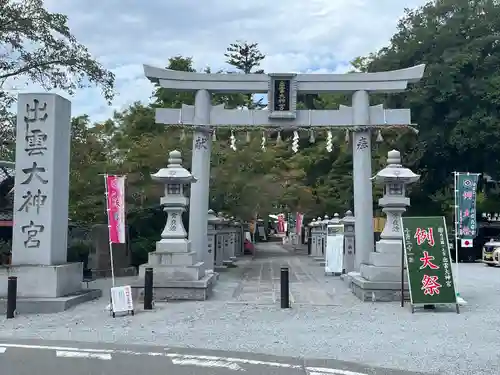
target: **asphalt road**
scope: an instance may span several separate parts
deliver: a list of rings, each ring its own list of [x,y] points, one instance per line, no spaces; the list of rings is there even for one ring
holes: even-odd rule
[[[1,341],[0,342],[0,374],[5,375],[118,375],[136,375],[140,374],[155,375],[234,375],[241,371],[248,375],[413,375],[420,375],[413,372],[399,371],[368,367],[346,362],[331,360],[320,360],[270,356],[250,353],[229,352],[142,346],[125,346],[68,342],[20,340],[10,341]]]

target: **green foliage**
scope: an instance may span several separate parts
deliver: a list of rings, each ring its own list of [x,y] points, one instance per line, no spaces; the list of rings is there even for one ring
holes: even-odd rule
[[[498,35],[500,28],[500,3],[492,0],[441,0],[430,2],[416,10],[408,10],[399,23],[397,32],[392,38],[389,46],[370,56],[368,62],[363,62],[369,72],[403,68],[422,63],[427,64],[424,79],[404,94],[389,96],[383,100],[388,107],[407,107],[412,109],[413,121],[419,125],[418,142],[409,142],[400,147],[405,157],[405,163],[422,174],[420,188],[412,193],[414,210],[420,207],[423,212],[439,212],[449,208],[450,190],[453,182],[452,171],[482,172],[498,178],[500,143],[500,131],[498,126],[500,89],[500,46]]]
[[[59,89],[72,93],[78,88],[85,87],[90,83],[101,87],[105,98],[110,100],[113,96],[114,75],[95,61],[84,46],[79,43],[71,33],[67,23],[67,17],[61,14],[48,12],[44,9],[42,0],[25,0],[21,1],[7,0],[0,0],[0,45],[4,51],[0,57],[0,81],[3,85],[8,78],[26,78],[30,81],[38,84],[47,89]]]

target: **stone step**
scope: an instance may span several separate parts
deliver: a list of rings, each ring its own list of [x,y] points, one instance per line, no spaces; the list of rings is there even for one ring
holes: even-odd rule
[[[158,302],[174,300],[196,300],[200,301],[208,299],[212,294],[213,288],[217,281],[218,277],[218,273],[213,273],[204,276],[198,280],[185,281],[179,280],[160,280],[154,281],[153,290],[153,300]],[[132,286],[133,294],[133,298],[136,299],[143,300],[144,292],[144,279],[139,278]]]
[[[401,282],[401,266],[394,267],[382,266],[378,266],[363,264],[360,267],[360,273],[363,278],[369,281],[376,282]],[[405,273],[404,280],[407,280],[406,271]]]
[[[157,251],[149,253],[148,258],[148,263],[156,265],[173,265],[190,266],[196,263],[197,255],[196,251],[184,252],[159,252]]]
[[[139,267],[139,278],[144,278],[145,269],[149,267],[153,268],[153,283],[156,284],[157,282],[170,281],[194,281],[199,280],[205,276],[204,267],[204,262],[199,262],[192,265],[156,265],[144,264]]]
[[[381,267],[387,266],[388,267],[393,267],[400,266],[402,258],[402,250],[398,253],[371,252],[369,255],[370,264]]]

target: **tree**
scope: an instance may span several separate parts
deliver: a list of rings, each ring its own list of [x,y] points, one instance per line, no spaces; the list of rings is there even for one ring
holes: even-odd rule
[[[100,86],[106,99],[110,100],[113,96],[114,75],[103,68],[101,64],[94,60],[86,48],[78,42],[71,33],[67,23],[67,16],[56,13],[50,13],[43,8],[43,0],[24,0],[20,2],[12,0],[0,0],[0,43],[5,51],[0,57],[0,82],[5,83],[8,78],[18,79],[25,77],[47,89],[57,88],[72,93],[75,89],[85,87],[90,83]]]
[[[424,79],[405,93],[386,97],[385,104],[389,107],[407,107],[412,109],[413,121],[419,125],[418,142],[409,142],[402,137],[405,163],[422,174],[420,188],[412,193],[412,206],[415,211],[419,206],[425,211],[441,212],[443,205],[442,197],[453,197],[446,190],[452,188],[452,171],[485,172],[497,179],[500,166],[500,131],[499,127],[500,81],[500,4],[493,0],[437,0],[414,10],[407,10],[388,46],[369,57],[370,62],[364,64],[370,72],[403,68],[422,63],[427,63]],[[429,196],[433,197],[434,205],[429,200]]]
[[[93,59],[86,47],[80,44],[71,33],[67,23],[67,16],[57,13],[50,13],[43,8],[43,0],[0,0],[0,47],[2,51],[0,55],[0,136],[2,140],[0,151],[1,156],[5,158],[13,158],[14,130],[13,120],[9,110],[14,101],[13,93],[15,89],[14,84],[19,82],[22,86],[27,82],[35,83],[46,89],[59,89],[73,94],[76,89],[95,85],[101,88],[105,98],[109,101],[113,98],[114,75]]]
[[[73,222],[83,226],[87,226],[105,221],[105,213],[104,182],[103,173],[114,173],[113,161],[109,156],[104,145],[101,140],[101,135],[102,129],[98,126],[91,126],[88,116],[81,116],[72,119],[71,126],[71,153],[70,176],[70,188],[69,215]]]
[[[233,66],[243,73],[248,74],[255,73],[259,74],[265,72],[262,70],[257,70],[254,72],[251,71],[260,66],[261,61],[265,59],[265,55],[261,53],[258,47],[258,43],[248,43],[244,41],[239,41],[230,44],[225,53],[226,61],[229,65]]]
[[[242,41],[238,41],[230,44],[224,55],[226,58],[226,63],[236,68],[238,73],[249,74],[261,74],[265,71],[261,69],[253,70],[258,67],[259,67],[261,62],[265,57],[258,48],[258,43],[249,43]],[[225,102],[231,103],[230,108],[234,108],[244,106],[250,109],[260,109],[265,107],[262,98],[255,102],[253,94],[234,94],[229,97],[232,99],[224,101]]]

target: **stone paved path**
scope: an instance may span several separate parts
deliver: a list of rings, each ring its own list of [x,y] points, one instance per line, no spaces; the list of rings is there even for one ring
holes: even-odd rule
[[[341,286],[339,278],[329,277],[325,279],[323,268],[311,258],[305,255],[298,255],[287,251],[279,243],[262,243],[258,245],[256,258],[252,259],[238,260],[238,272],[234,269],[222,274],[215,292],[217,299],[235,303],[264,304],[279,304],[280,296],[280,271],[282,266],[288,266],[290,271],[290,302],[294,304],[317,305],[336,305],[340,303],[335,285]]]

